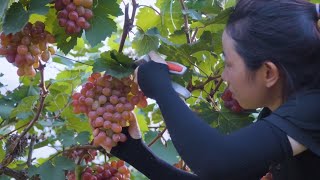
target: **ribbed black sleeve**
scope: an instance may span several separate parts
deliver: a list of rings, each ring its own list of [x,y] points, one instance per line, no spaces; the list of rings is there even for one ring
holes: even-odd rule
[[[125,161],[134,167],[146,176],[152,180],[192,180],[197,180],[199,179],[196,175],[188,173],[176,168],[175,167],[160,159],[150,151],[150,149],[143,143],[141,139],[132,139],[128,133],[127,128],[123,128],[123,133],[127,134],[128,140],[124,143],[119,143],[116,147],[112,148],[111,153],[112,154]]]
[[[228,135],[223,135],[200,119],[196,114],[192,112],[180,98],[171,86],[171,84],[167,66],[162,64],[156,63],[151,61],[139,67],[138,76],[138,82],[140,87],[146,96],[155,99],[159,106],[173,142],[178,152],[192,170],[202,179],[223,179],[227,180],[232,179],[257,179],[265,174],[272,163],[280,162],[291,157],[292,153],[291,147],[285,133],[266,121],[260,120],[247,127]]]

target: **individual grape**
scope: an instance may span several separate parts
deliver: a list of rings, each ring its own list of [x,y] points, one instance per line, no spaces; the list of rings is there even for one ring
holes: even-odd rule
[[[105,108],[103,107],[98,107],[96,111],[98,115],[102,116],[105,112]]]
[[[122,128],[119,124],[113,123],[111,127],[112,130],[116,133],[120,133],[122,130]]]
[[[111,120],[109,121],[113,120],[113,114],[108,112],[106,112],[103,114],[103,118],[106,120]]]
[[[76,10],[76,5],[73,3],[71,3],[66,6],[66,10],[69,12]]]
[[[67,19],[68,17],[69,12],[65,9],[63,10],[58,12],[57,17],[60,19]]]
[[[41,57],[42,61],[47,62],[50,58],[51,55],[49,51],[47,50],[46,50],[42,52]]]
[[[138,101],[137,107],[142,108],[143,108],[147,107],[148,103],[146,98],[145,97],[141,97],[139,103]]]
[[[77,12],[75,11],[73,11],[69,13],[68,18],[73,21],[77,21],[78,17],[79,17]]]
[[[66,5],[70,4],[71,0],[62,0],[63,4]]]
[[[97,127],[103,127],[104,123],[104,119],[101,117],[97,117],[95,121],[96,128]]]
[[[83,16],[86,20],[90,20],[93,16],[93,14],[92,10],[88,9],[85,9],[85,12]]]
[[[17,53],[20,55],[26,55],[28,52],[28,47],[25,45],[19,45],[17,49]]]
[[[28,46],[29,44],[30,46],[31,40],[29,36],[24,36],[21,40],[21,44],[24,45]]]
[[[140,99],[138,96],[134,96],[130,99],[130,103],[134,105],[137,105],[139,103]]]
[[[88,117],[93,120],[94,118],[95,120],[98,116],[96,112],[97,111],[91,111],[88,113]]]
[[[79,27],[84,28],[85,27],[86,19],[83,17],[79,17],[76,22],[76,23]]]
[[[35,62],[35,58],[31,55],[32,54],[28,52],[27,55],[26,53],[24,57],[26,62],[28,66],[32,66]]]
[[[93,0],[83,0],[82,2],[82,6],[86,8],[92,8],[93,2]]]
[[[98,100],[100,104],[105,104],[107,101],[107,97],[103,95],[100,95]]]
[[[78,6],[82,5],[83,1],[84,0],[73,0],[73,3],[77,6]]]
[[[120,141],[120,135],[118,134],[113,134],[112,136],[112,140],[117,143],[118,142]]]
[[[105,129],[109,129],[113,126],[112,125],[111,121],[106,120],[106,122],[105,120],[103,126]],[[105,119],[105,118],[104,117],[104,119]]]
[[[82,6],[77,6],[76,11],[78,13],[79,17],[82,17],[82,19],[85,13],[85,8]]]
[[[118,102],[119,101],[118,96],[114,95],[113,94],[110,98],[110,100],[109,100],[111,104],[112,104],[116,105]]]
[[[124,110],[124,105],[122,103],[118,103],[115,108],[117,112],[122,113]]]

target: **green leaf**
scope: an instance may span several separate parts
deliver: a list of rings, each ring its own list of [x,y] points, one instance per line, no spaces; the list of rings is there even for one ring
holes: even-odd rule
[[[210,104],[202,102],[198,104],[195,104],[189,107],[194,111],[194,112],[206,122],[209,124],[212,124],[215,120],[216,122],[219,116],[219,112],[214,111],[213,107],[210,106]]]
[[[173,164],[177,162],[178,160],[178,156],[179,156],[175,149],[171,140],[167,141],[166,140],[166,145],[162,144],[161,140],[160,139],[157,141],[150,147],[152,151],[153,152],[162,159],[167,162],[171,164]],[[149,131],[145,136],[145,140],[148,145],[155,137],[156,137],[158,133],[151,131]]]
[[[139,13],[136,16],[137,22],[136,20],[136,25],[143,30],[146,31],[151,28],[161,26],[161,21],[160,17],[156,12],[151,9],[147,7],[144,7],[139,9]]]
[[[14,109],[13,110],[10,115],[11,118],[15,117],[24,113],[28,113],[32,112],[33,108],[35,107],[36,103],[39,98],[39,96],[29,96],[22,99],[22,100],[16,108]]]
[[[30,3],[30,7],[29,12],[32,13],[44,15],[48,13],[49,9],[48,5],[47,7],[46,5],[51,2],[53,1],[51,0],[31,0]]]
[[[65,157],[60,156],[56,158],[55,159],[55,166],[60,169],[63,170],[73,170],[75,168],[75,164],[73,160],[72,162],[72,160]]]
[[[68,66],[70,68],[74,66],[74,63],[68,59],[67,58],[59,57],[54,57],[52,61],[54,62]]]
[[[120,53],[117,53],[114,49],[113,51],[109,51],[101,54],[101,58],[96,59],[94,64],[93,67],[93,72],[101,72],[105,71],[108,74],[119,79],[126,77],[133,73],[134,69],[132,68],[133,60],[130,58]]]
[[[8,5],[10,1],[11,0],[2,0],[2,6],[0,6],[0,22],[1,22],[3,17],[4,17],[5,12],[8,7]]]
[[[181,29],[184,23],[183,14],[181,10],[181,5],[179,1],[167,0],[157,0],[156,6],[160,9],[161,13],[160,18],[161,16],[161,26],[163,26],[167,29],[168,29],[170,33],[172,33],[176,30]]]
[[[0,159],[4,159],[5,155],[6,154],[4,148],[3,150],[4,145],[3,147],[3,141],[0,141]]]
[[[147,114],[146,114],[141,110],[136,108],[134,111],[135,111],[136,116],[140,129],[141,132],[144,133],[148,131],[149,131],[149,129],[147,123],[146,118],[148,118]]]
[[[189,10],[184,10],[182,11],[184,15],[185,14],[189,15],[192,19],[197,20],[201,20],[202,19],[201,15],[202,14],[193,9],[187,9]]]
[[[90,133],[88,132],[84,132],[86,131],[79,133],[77,137],[76,136],[75,141],[79,143],[81,145],[83,145],[88,144],[88,143],[90,139]]]
[[[117,27],[115,22],[109,17],[109,14],[113,15],[117,15],[121,14],[121,11],[118,4],[117,5],[116,1],[112,0],[113,1],[99,1],[98,4],[93,10],[94,17],[90,20],[91,28],[87,30],[86,31],[86,37],[91,46],[93,47],[100,43],[100,42],[104,40],[112,35],[112,33],[117,31]]]
[[[149,34],[148,31],[144,33],[142,30],[139,30],[139,31],[136,35],[132,43],[132,48],[134,48],[137,52],[139,56],[145,55],[146,54],[152,50],[156,50],[157,49],[159,45],[159,41],[158,37],[152,34]]]
[[[24,9],[22,4],[20,2],[16,2],[11,5],[6,14],[3,25],[3,30],[5,33],[6,34],[19,32],[24,26],[28,21],[29,17],[29,13]]]
[[[4,103],[0,100],[0,117],[4,119],[8,119],[10,116],[11,111],[14,109],[14,106],[10,104]]]
[[[217,119],[218,129],[222,132],[226,134],[230,133],[243,127],[247,126],[252,123],[255,119],[255,118],[250,115],[252,114],[244,113],[234,113],[227,109],[223,106],[220,112],[219,118]]]
[[[74,137],[74,132],[69,130],[66,131],[64,131],[60,134],[59,138],[61,141],[64,147],[68,147],[77,143],[75,142]]]
[[[75,168],[75,164],[70,160],[66,158],[62,157],[58,157],[55,161],[55,163],[54,165],[51,161],[47,161],[43,164],[37,168],[38,167],[33,166],[28,170],[28,174],[30,177],[34,175],[39,174],[40,178],[43,179],[50,180],[65,179],[65,170],[71,170]]]

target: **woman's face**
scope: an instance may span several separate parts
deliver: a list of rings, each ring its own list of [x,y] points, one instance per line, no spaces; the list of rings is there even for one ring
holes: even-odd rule
[[[264,82],[261,78],[264,78],[262,73],[259,68],[255,73],[251,74],[251,76],[255,76],[250,78],[250,72],[246,66],[243,59],[236,51],[234,47],[234,42],[232,38],[224,31],[222,38],[223,48],[224,52],[225,66],[224,70],[222,74],[222,78],[228,83],[228,86],[233,95],[233,98],[237,100],[241,106],[245,109],[254,109],[267,106],[268,98],[269,97],[268,92],[268,88],[266,88]]]

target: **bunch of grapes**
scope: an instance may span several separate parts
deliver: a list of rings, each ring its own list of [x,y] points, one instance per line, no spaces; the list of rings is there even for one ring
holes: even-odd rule
[[[94,168],[89,167],[85,168],[81,174],[81,179],[84,180],[130,180],[130,171],[127,166],[126,166],[124,161],[120,160],[116,161],[112,161],[111,163],[106,163],[103,165],[98,165],[94,166]],[[70,180],[76,180],[75,176],[76,176],[74,172],[69,172],[67,175],[67,179]]]
[[[229,109],[233,112],[239,113],[244,111],[244,109],[239,105],[238,101],[233,98],[232,99],[232,94],[230,90],[227,87],[223,93],[221,97],[224,102],[224,106]]]
[[[92,10],[93,0],[56,0],[55,3],[55,9],[56,9],[58,13],[57,14],[59,25],[64,28],[65,28],[66,33],[71,35],[75,34],[79,33],[82,29],[88,30],[91,26],[88,21],[93,17],[93,13]]]
[[[74,150],[70,152],[68,150],[65,154],[64,152],[64,156],[65,156],[73,160],[77,161],[79,157],[80,158],[81,158],[85,160],[86,164],[88,164],[88,163],[93,161],[97,155],[97,150],[91,149],[87,150],[89,149],[77,149],[79,150]]]
[[[33,24],[28,22],[21,31],[14,34],[10,34],[6,35],[3,31],[0,35],[0,42],[1,40],[0,49],[0,54],[5,56],[8,62],[12,63],[19,68],[17,71],[18,76],[24,76],[24,75],[33,77],[36,73],[35,69],[39,67],[40,60],[46,63],[55,52],[54,48],[48,45],[54,43],[55,39],[53,35],[47,31],[45,31],[45,23],[38,21]]]
[[[88,78],[88,82],[83,85],[81,91],[73,94],[73,101],[74,113],[85,113],[89,118],[90,123],[93,130],[94,140],[94,145],[99,145],[105,148],[111,149],[112,147],[116,146],[119,141],[122,142],[126,141],[127,137],[122,133],[122,128],[128,126],[128,121],[134,121],[135,119],[133,112],[135,105],[142,108],[147,106],[146,98],[138,88],[138,85],[132,81],[129,77],[120,80],[109,75],[102,75],[99,73],[94,73]]]

